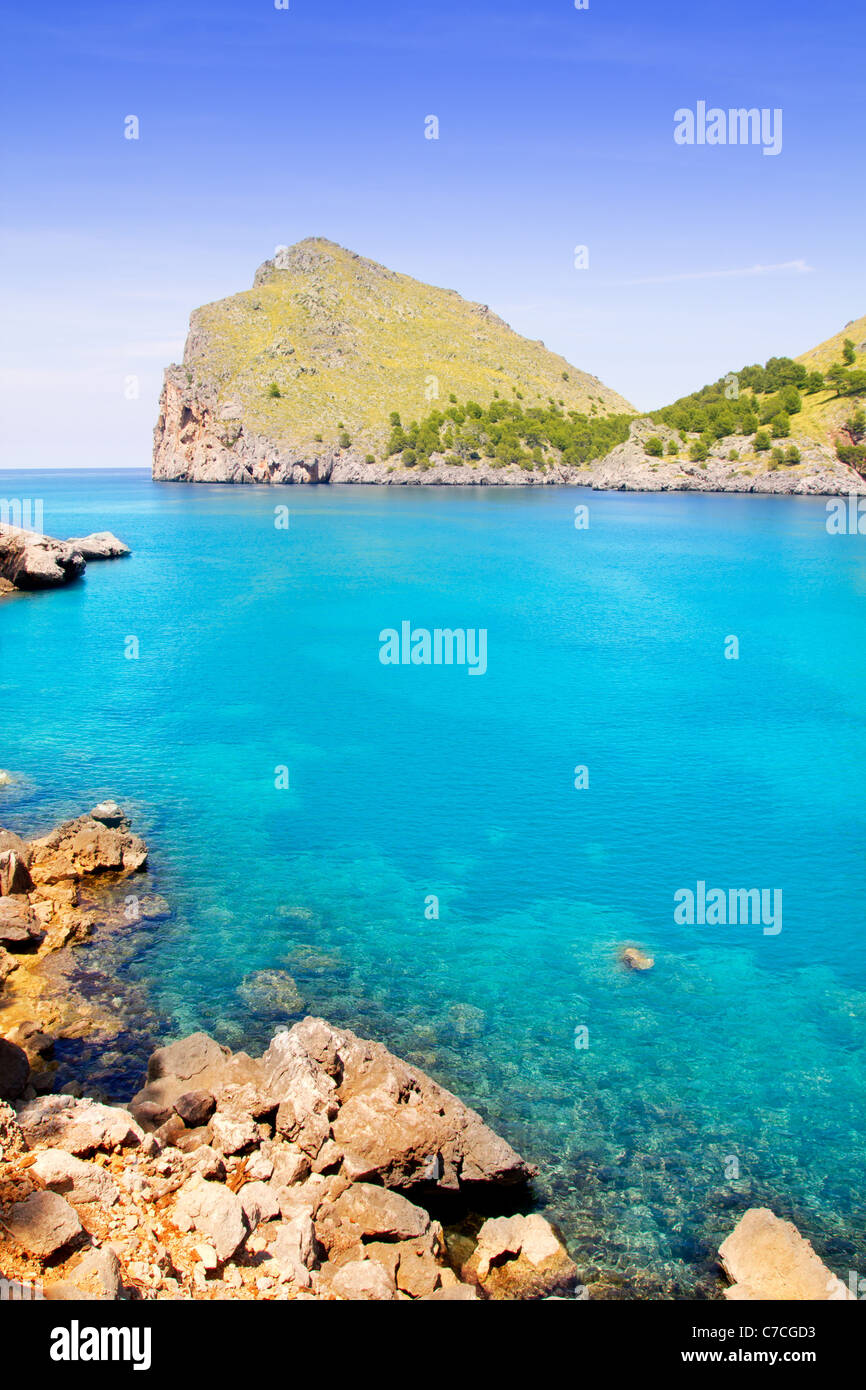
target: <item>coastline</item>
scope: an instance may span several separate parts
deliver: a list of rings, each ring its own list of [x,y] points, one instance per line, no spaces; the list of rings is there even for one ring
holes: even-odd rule
[[[0,987],[0,1274],[11,1286],[59,1301],[126,1298],[357,1301],[581,1300],[617,1296],[613,1290],[586,1288],[559,1230],[533,1198],[534,1168],[449,1091],[378,1044],[311,1015],[278,1028],[260,1059],[227,1048],[201,1032],[156,1048],[136,1093],[123,1101],[102,1093],[85,1051],[78,1056],[78,1078],[61,1084],[52,1049],[61,1040],[87,1040],[97,1057],[124,1029],[122,996],[95,1008],[75,989],[74,948],[101,929],[121,934],[132,923],[166,918],[169,904],[151,894],[129,893],[147,874],[147,848],[116,803],[107,802],[31,842],[0,831],[4,945]],[[854,1298],[791,1223],[752,1206],[720,1247],[716,1295],[739,1300]],[[624,969],[649,970],[654,961],[632,946],[619,956]]]
[[[242,428],[229,446],[205,413],[182,429],[172,415],[162,417],[155,433],[152,481],[244,485],[369,485],[411,487],[584,487],[600,491],[737,493],[742,494],[839,496],[861,489],[865,481],[852,467],[840,461],[831,447],[797,435],[793,439],[801,455],[799,463],[778,465],[763,454],[754,453],[749,438],[732,434],[716,441],[702,462],[692,461],[687,455],[689,446],[669,428],[642,417],[632,422],[628,439],[605,456],[576,467],[551,459],[538,466],[472,461],[456,464],[434,455],[426,466],[405,466],[401,460],[370,462],[354,450],[332,449],[320,453],[292,449],[261,435],[248,434]],[[655,456],[647,452],[647,441],[654,437],[677,452]]]

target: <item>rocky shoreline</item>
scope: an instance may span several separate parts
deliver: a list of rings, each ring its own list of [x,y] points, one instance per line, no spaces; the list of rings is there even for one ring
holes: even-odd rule
[[[143,1083],[126,1105],[117,1105],[86,1078],[65,1082],[51,1058],[54,1042],[98,1026],[72,999],[65,1016],[47,965],[89,935],[113,911],[111,891],[122,887],[127,921],[163,915],[164,904],[128,891],[147,866],[147,848],[116,803],[107,802],[29,843],[0,830],[0,1275],[17,1295],[58,1299],[507,1300],[589,1297],[561,1236],[542,1213],[533,1210],[532,1166],[451,1092],[377,1043],[313,1017],[277,1029],[260,1058],[232,1051],[200,1032],[153,1051]],[[763,1208],[748,1211],[719,1251],[731,1298],[853,1298],[792,1227]],[[650,968],[651,959],[640,956],[631,968]]]
[[[154,481],[260,485],[365,485],[414,487],[435,486],[461,487],[482,486],[529,487],[578,486],[600,491],[745,493],[750,494],[844,496],[864,488],[862,477],[838,459],[832,447],[804,438],[794,438],[802,460],[796,465],[771,466],[765,455],[754,455],[750,438],[731,435],[714,443],[703,463],[690,461],[687,445],[669,428],[644,418],[631,424],[629,439],[604,456],[577,468],[550,460],[539,467],[493,464],[491,460],[454,464],[434,455],[429,467],[405,467],[399,457],[371,463],[353,449],[332,448],[313,453],[289,452],[264,436],[249,432],[239,419],[227,435],[226,422],[216,403],[197,398],[193,405],[170,371],[167,375],[155,438],[153,475]],[[677,448],[677,455],[652,456],[645,448],[651,436]]]

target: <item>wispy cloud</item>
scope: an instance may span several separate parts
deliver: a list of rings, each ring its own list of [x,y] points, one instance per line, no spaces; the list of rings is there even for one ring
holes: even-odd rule
[[[790,272],[798,274],[813,273],[814,268],[802,259],[767,265],[756,264],[750,267],[727,269],[712,269],[653,276],[613,282],[607,282],[608,286],[627,287],[645,285],[659,285],[679,282],[731,278],[743,278]]]

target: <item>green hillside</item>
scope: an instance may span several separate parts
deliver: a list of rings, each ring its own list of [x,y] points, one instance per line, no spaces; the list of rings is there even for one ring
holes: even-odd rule
[[[785,461],[792,462],[797,445],[790,442],[799,437],[839,451],[841,457],[859,466],[865,459],[855,451],[859,446],[858,414],[866,400],[866,317],[849,323],[843,331],[798,358],[774,357],[762,366],[752,363],[651,414],[652,419],[678,431],[693,458],[707,457],[704,451],[719,439],[735,435],[745,437],[756,454],[786,454]]]

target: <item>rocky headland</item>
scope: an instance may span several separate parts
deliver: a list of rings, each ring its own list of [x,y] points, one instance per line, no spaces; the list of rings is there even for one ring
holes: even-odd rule
[[[124,1105],[84,1078],[64,1082],[53,1058],[54,1043],[112,1025],[74,996],[62,998],[69,984],[47,968],[116,912],[117,891],[123,892],[123,922],[165,915],[165,903],[129,891],[147,868],[147,848],[117,804],[109,801],[29,842],[0,830],[0,1275],[14,1296],[56,1299],[192,1299],[454,1301],[586,1298],[579,1272],[555,1226],[533,1206],[533,1167],[456,1096],[376,1042],[312,1016],[277,1029],[261,1057],[230,1050],[202,1032],[155,1049],[138,1087]],[[764,1208],[748,1211],[719,1251],[731,1298],[853,1298],[791,1225]]]
[[[846,419],[858,402],[858,380],[866,381],[866,341],[855,343],[866,331],[866,319],[850,323],[838,336],[798,359],[773,359],[767,368],[742,369],[752,388],[739,393],[734,375],[643,419],[625,399],[538,342],[523,338],[486,307],[397,273],[318,237],[279,250],[256,271],[252,289],[193,311],[182,363],[167,367],[154,436],[153,479],[208,483],[425,486],[587,486],[598,490],[723,492],[834,495],[863,489],[863,476],[837,456],[837,445],[860,436]],[[832,384],[835,358],[843,349],[856,368]],[[776,379],[790,380],[788,394],[777,392]],[[674,416],[686,422],[675,430],[663,420]]]

